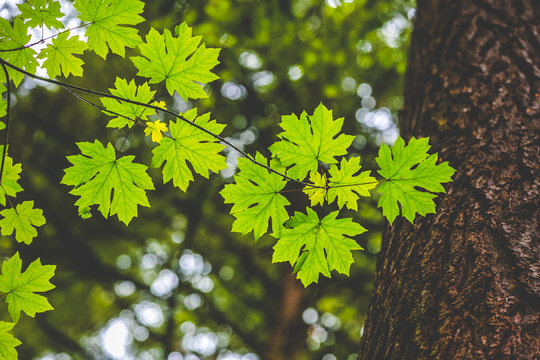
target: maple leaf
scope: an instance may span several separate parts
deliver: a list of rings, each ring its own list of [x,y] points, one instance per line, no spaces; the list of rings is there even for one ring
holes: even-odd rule
[[[318,204],[323,205],[327,194],[327,179],[325,174],[321,174],[318,172],[311,172],[309,178],[310,182],[314,185],[313,187],[307,186],[302,190],[309,198],[311,202],[311,207]]]
[[[154,121],[155,122],[150,121],[146,122],[147,127],[144,130],[145,135],[149,135],[151,134],[152,141],[155,142],[160,143],[163,138],[163,136],[162,132],[166,132],[167,130],[167,125],[158,120]]]
[[[43,211],[40,209],[33,209],[34,203],[33,201],[27,201],[17,205],[16,210],[12,208],[4,209],[0,213],[4,218],[0,220],[1,235],[6,236],[10,236],[14,231],[16,232],[15,237],[18,242],[22,242],[28,244],[32,242],[33,238],[37,236],[37,231],[35,228],[45,224],[45,219],[43,216]]]
[[[355,236],[367,230],[350,218],[336,219],[338,211],[332,212],[321,220],[309,206],[306,214],[298,212],[286,223],[287,228],[283,229],[277,242],[274,246],[273,262],[283,262],[287,261],[294,266],[298,277],[306,287],[313,282],[318,283],[319,274],[329,277],[332,270],[348,275],[350,266],[354,261],[352,255],[352,250],[358,250],[362,249],[356,241],[345,236]]]
[[[382,194],[377,205],[383,209],[383,215],[392,223],[401,210],[403,216],[412,223],[417,212],[423,216],[429,213],[435,213],[435,204],[432,199],[437,196],[430,192],[445,192],[444,188],[440,183],[450,182],[455,170],[446,162],[436,165],[437,159],[437,154],[430,155],[426,154],[430,147],[428,143],[429,138],[416,139],[413,137],[406,147],[403,138],[399,137],[391,149],[383,143],[379,150],[379,154],[376,160],[380,167],[379,174],[387,180],[377,190]],[[421,191],[415,188],[422,188],[428,191]]]
[[[17,5],[23,18],[27,20],[26,24],[31,27],[38,27],[45,26],[51,28],[61,29],[65,27],[59,19],[65,15],[60,11],[61,7],[60,3],[58,1],[40,0],[27,0],[25,3]]]
[[[122,101],[110,98],[102,97],[100,99],[103,105],[106,109],[125,116],[131,119],[132,121],[120,116],[111,119],[107,125],[107,127],[122,128],[127,125],[130,129],[135,124],[135,120],[146,118],[150,115],[154,114],[154,110],[151,108]],[[117,77],[115,81],[115,89],[109,89],[111,94],[119,97],[143,103],[150,103],[156,91],[151,91],[147,81],[138,87],[132,79],[129,83],[124,79]],[[109,114],[105,110],[104,113]]]
[[[38,56],[39,59],[46,59],[42,66],[47,69],[48,76],[52,78],[63,73],[64,77],[68,77],[70,73],[76,76],[82,76],[83,72],[82,65],[85,63],[80,59],[72,55],[75,54],[82,54],[89,46],[84,42],[80,41],[78,36],[75,36],[68,39],[69,32],[58,34],[58,37],[52,40],[52,44],[48,44],[47,47],[42,50]]]
[[[151,179],[146,172],[147,167],[141,164],[133,163],[134,156],[127,156],[116,158],[115,150],[109,142],[106,148],[96,139],[94,143],[86,142],[76,143],[81,151],[81,155],[68,156],[67,159],[74,165],[64,170],[65,174],[61,183],[74,186],[70,193],[81,197],[74,203],[83,209],[92,205],[99,205],[98,209],[105,218],[117,214],[118,218],[127,225],[133,217],[137,216],[137,205],[150,207],[144,190],[153,190],[154,186]]]
[[[342,158],[339,169],[336,165],[332,165],[329,171],[329,176],[328,203],[332,203],[336,198],[339,208],[346,206],[350,209],[354,210],[358,210],[357,203],[359,196],[370,197],[369,190],[373,189],[378,183],[376,179],[370,176],[370,171],[360,172],[361,168],[360,163],[360,157],[353,157],[348,160]]]
[[[20,17],[16,17],[13,22],[13,29],[8,20],[0,17],[0,33],[3,33],[8,40],[6,41],[0,42],[0,49],[4,50],[11,49],[17,49],[25,46],[31,38],[31,36],[27,34],[28,28]],[[32,48],[29,47],[15,51],[3,52],[2,57],[4,60],[31,73],[34,73],[38,64],[34,56],[36,53]],[[9,76],[16,86],[18,86],[24,77],[23,73],[10,69],[8,69]],[[0,71],[0,82],[5,82],[6,80],[4,71]]]
[[[76,10],[80,13],[79,18],[82,22],[86,22],[90,23],[86,30],[85,36],[87,36],[90,48],[94,50],[96,54],[105,59],[109,51],[109,47],[112,52],[123,57],[125,56],[125,47],[134,47],[142,42],[135,28],[120,25],[135,25],[145,20],[139,14],[143,12],[144,4],[141,0],[124,0],[120,1],[106,0],[76,0],[73,5]]]
[[[208,97],[203,89],[202,85],[219,78],[210,71],[218,62],[219,49],[206,48],[204,44],[199,46],[201,36],[192,37],[192,30],[185,22],[175,28],[177,37],[173,37],[169,30],[165,29],[163,35],[152,27],[146,37],[146,42],[138,46],[143,57],[131,57],[132,61],[139,70],[137,75],[150,78],[150,83],[154,84],[165,80],[167,90],[171,96],[176,91],[186,101],[190,98],[195,99]]]
[[[0,204],[6,206],[6,195],[14,197],[19,192],[23,190],[21,186],[17,183],[20,178],[21,164],[13,164],[13,160],[10,156],[6,156],[4,166],[2,178],[0,184]],[[0,145],[0,154],[3,154],[3,145]]]
[[[8,333],[13,327],[16,324],[2,321],[0,321],[0,359],[7,360],[17,360],[18,356],[17,352],[15,348],[16,347],[22,343],[12,335]]]
[[[318,160],[328,164],[332,164],[338,162],[334,157],[347,154],[347,149],[351,144],[354,137],[352,136],[341,134],[337,137],[341,130],[343,122],[343,118],[333,120],[332,115],[332,111],[320,104],[315,110],[313,116],[308,116],[304,111],[299,118],[293,114],[287,116],[283,116],[280,126],[284,131],[278,135],[282,140],[275,143],[270,147],[271,152],[278,157],[284,166],[290,167],[286,173],[295,179],[302,180],[307,176],[308,172],[316,172],[318,165]]]
[[[215,138],[199,129],[181,120],[176,121],[170,121],[169,125],[171,137],[166,137],[161,140],[158,146],[153,149],[152,167],[159,167],[166,161],[163,170],[163,182],[166,183],[172,179],[173,185],[185,191],[193,179],[193,175],[187,163],[189,162],[193,171],[207,178],[209,177],[209,170],[216,173],[221,170],[227,167],[224,157],[218,153],[224,149],[224,145],[218,143]],[[197,109],[194,108],[186,112],[183,116],[203,128],[217,135],[221,133],[225,125],[217,123],[216,121],[210,119],[210,112],[197,117]]]
[[[8,310],[15,323],[18,321],[21,310],[33,318],[36,313],[47,311],[53,309],[45,297],[36,293],[50,290],[56,287],[48,281],[54,274],[56,266],[52,265],[42,265],[39,258],[30,264],[26,270],[21,273],[22,262],[18,252],[10,259],[2,262],[2,273],[0,276],[0,292],[7,294],[6,301],[8,304]]]
[[[285,197],[280,194],[286,183],[282,177],[269,171],[245,158],[239,158],[238,163],[239,172],[234,176],[235,183],[224,186],[220,193],[225,200],[225,203],[233,203],[231,213],[236,217],[232,230],[243,234],[247,234],[253,230],[254,234],[255,240],[259,239],[263,234],[267,232],[269,219],[271,219],[273,232],[279,235],[281,231],[283,223],[288,219],[288,214],[284,207],[290,204]],[[256,153],[255,160],[266,165],[267,161],[260,153]]]

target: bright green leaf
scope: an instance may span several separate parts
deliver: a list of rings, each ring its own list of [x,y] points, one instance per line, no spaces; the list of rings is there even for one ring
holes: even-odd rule
[[[165,162],[163,173],[163,178],[164,184],[172,179],[174,185],[185,192],[193,178],[192,172],[188,166],[188,161],[192,169],[197,173],[207,178],[209,177],[209,171],[217,172],[227,167],[224,157],[218,153],[224,149],[224,145],[220,144],[215,138],[199,129],[181,120],[173,121],[169,123],[171,137],[166,137],[162,139],[158,146],[153,149],[152,167],[159,167]],[[197,109],[192,109],[184,114],[185,118],[206,129],[217,135],[219,135],[225,126],[210,119],[210,112],[197,117]]]
[[[139,70],[137,75],[144,77],[151,78],[150,83],[159,83],[165,80],[167,89],[172,96],[175,91],[186,101],[190,98],[195,99],[208,97],[201,85],[219,78],[209,70],[219,63],[217,59],[220,50],[212,48],[207,49],[204,44],[199,46],[201,36],[192,37],[192,30],[185,22],[175,28],[177,37],[173,37],[170,31],[165,29],[163,35],[152,28],[146,37],[146,42],[138,46],[143,57],[131,57],[132,61]]]
[[[429,213],[435,213],[435,204],[432,199],[437,196],[430,192],[446,192],[440,183],[450,182],[455,170],[449,166],[447,162],[437,164],[437,154],[430,155],[426,154],[429,149],[428,138],[417,139],[413,137],[406,147],[403,138],[399,137],[391,149],[383,143],[376,160],[380,167],[379,174],[388,180],[377,189],[382,194],[377,205],[383,209],[383,215],[392,223],[401,210],[403,216],[412,223],[417,212],[423,216]],[[415,188],[422,188],[428,191],[421,191]]]
[[[327,194],[327,179],[325,174],[321,174],[318,172],[311,172],[309,178],[310,182],[314,185],[313,187],[307,186],[302,190],[309,198],[311,202],[311,206],[315,206],[317,204],[323,205]]]
[[[45,219],[43,216],[43,211],[40,209],[33,209],[34,203],[33,201],[26,201],[16,206],[16,210],[13,208],[3,209],[0,213],[4,218],[0,220],[1,235],[6,236],[10,236],[14,231],[16,232],[15,237],[18,242],[29,244],[32,242],[33,238],[37,236],[37,232],[36,228],[45,224]]]
[[[146,119],[149,115],[153,115],[155,113],[154,109],[110,98],[101,97],[100,100],[106,109],[128,117],[134,121],[130,121],[123,117],[116,117],[109,121],[106,127],[122,128],[127,125],[130,129],[133,125],[135,120],[142,119]],[[119,97],[143,103],[149,103],[152,101],[155,91],[151,91],[149,86],[146,82],[139,86],[138,87],[132,79],[128,84],[126,80],[117,77],[115,83],[115,89],[109,89],[111,94]],[[105,111],[103,112],[107,114],[111,114]]]
[[[90,47],[98,55],[105,59],[109,51],[109,47],[112,52],[123,57],[125,56],[125,47],[135,47],[142,41],[135,28],[122,25],[135,25],[145,20],[139,14],[143,12],[144,4],[141,0],[123,0],[119,1],[107,0],[76,0],[73,5],[80,14],[79,18],[82,22],[86,22],[90,23],[85,34],[88,38],[88,43]]]
[[[29,316],[34,317],[35,314],[53,309],[45,297],[36,293],[50,290],[56,287],[49,282],[54,273],[56,266],[52,265],[42,265],[39,258],[30,264],[26,270],[21,273],[22,262],[17,252],[12,258],[3,262],[2,267],[2,273],[0,276],[0,292],[7,294],[6,301],[8,304],[8,310],[15,323],[19,320],[20,311],[24,311]]]
[[[8,20],[0,17],[0,33],[3,33],[8,40],[4,42],[0,42],[0,49],[18,49],[25,46],[30,41],[31,36],[27,34],[28,30],[28,26],[24,24],[22,19],[19,17],[14,18],[13,29]],[[38,64],[34,56],[37,53],[30,47],[14,51],[2,52],[2,58],[8,62],[31,73],[34,73]],[[17,87],[25,76],[23,74],[11,69],[8,69],[9,76]],[[0,82],[5,82],[6,78],[4,72],[0,70]]]
[[[60,11],[61,7],[59,1],[39,0],[27,0],[25,3],[17,5],[22,14],[20,15],[26,20],[26,24],[31,27],[40,27],[45,26],[50,28],[63,29],[64,25],[58,19],[63,17],[65,15]]]
[[[319,161],[329,164],[337,163],[335,157],[347,154],[347,149],[351,144],[354,137],[348,135],[340,134],[343,123],[343,118],[333,120],[332,115],[332,111],[320,104],[315,110],[313,116],[308,116],[304,111],[299,118],[294,114],[282,117],[281,127],[284,131],[278,135],[282,140],[275,143],[270,147],[271,152],[280,159],[283,165],[290,167],[287,174],[296,179],[302,180],[307,176],[308,172],[316,172]]]
[[[227,184],[220,193],[227,203],[233,203],[231,212],[236,218],[232,230],[244,234],[254,231],[255,240],[259,239],[263,234],[267,232],[269,219],[271,219],[273,232],[279,235],[281,231],[283,223],[288,219],[288,215],[285,206],[290,204],[287,200],[280,192],[285,186],[286,182],[282,177],[269,171],[245,158],[239,158],[238,163],[239,172],[234,176],[235,184]],[[255,160],[266,165],[267,161],[260,153],[256,153]]]
[[[15,348],[16,347],[22,343],[12,335],[8,333],[13,327],[16,324],[2,321],[0,321],[0,359],[7,360],[17,360],[18,356],[17,352]]]
[[[360,157],[353,157],[348,160],[342,158],[339,169],[336,165],[332,165],[329,171],[330,178],[329,179],[328,202],[331,203],[337,198],[339,208],[346,206],[350,209],[354,210],[358,210],[357,203],[359,196],[370,197],[369,190],[373,189],[377,184],[377,180],[370,176],[370,171],[360,172]]]
[[[57,38],[53,38],[52,44],[48,44],[46,48],[43,48],[38,57],[40,59],[46,59],[42,65],[47,71],[49,77],[53,78],[62,73],[64,77],[68,77],[70,73],[76,76],[82,76],[83,72],[82,65],[85,63],[80,59],[72,55],[81,54],[89,47],[86,43],[79,40],[78,36],[67,38],[69,34],[68,32],[59,34]]]
[[[99,205],[98,209],[105,218],[117,214],[118,218],[127,225],[133,217],[137,216],[137,205],[149,206],[145,191],[154,189],[152,181],[146,172],[147,167],[141,164],[133,163],[134,156],[127,156],[116,158],[115,150],[110,143],[105,147],[96,139],[94,143],[86,142],[76,143],[81,151],[81,155],[68,156],[67,158],[74,166],[65,169],[65,175],[60,183],[76,186],[69,192],[80,197],[75,204],[83,209],[92,205]]]
[[[6,195],[8,196],[15,197],[17,193],[23,190],[21,186],[17,183],[20,178],[21,164],[13,164],[13,160],[10,156],[6,156],[4,166],[3,175],[0,184],[0,204],[6,206]],[[0,157],[3,153],[3,145],[0,145]]]
[[[345,236],[355,236],[366,231],[362,226],[354,222],[350,218],[336,219],[338,211],[332,212],[321,220],[311,208],[307,208],[307,214],[297,212],[287,223],[274,247],[273,262],[283,262],[287,261],[294,266],[298,277],[306,287],[313,282],[318,283],[319,274],[329,277],[332,270],[348,275],[350,266],[354,262],[351,251],[361,249],[357,242]]]

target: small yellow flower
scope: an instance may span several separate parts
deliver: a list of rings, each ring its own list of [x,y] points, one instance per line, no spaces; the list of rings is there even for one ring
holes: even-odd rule
[[[152,135],[152,141],[158,143],[162,140],[163,136],[162,132],[166,132],[167,128],[166,124],[158,120],[157,120],[153,122],[151,121],[147,121],[146,123],[147,127],[144,130],[145,135]]]

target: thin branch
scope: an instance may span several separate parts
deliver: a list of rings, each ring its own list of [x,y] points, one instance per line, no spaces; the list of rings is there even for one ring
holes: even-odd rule
[[[70,31],[90,25],[91,23],[84,23],[80,25],[72,28],[64,29],[64,30],[52,35],[45,38],[40,39],[39,41],[16,48],[8,49],[0,49],[0,52],[5,52],[18,51],[26,49],[39,44],[43,43],[47,40],[53,38],[66,32],[70,32]]]

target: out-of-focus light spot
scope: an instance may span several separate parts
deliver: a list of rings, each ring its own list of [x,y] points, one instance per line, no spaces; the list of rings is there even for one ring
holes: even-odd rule
[[[314,324],[318,319],[318,315],[317,311],[313,308],[308,308],[303,312],[302,317],[303,321],[307,324]]]
[[[197,356],[193,354],[188,354],[186,355],[184,360],[199,360],[201,359]]]
[[[253,74],[251,77],[253,84],[254,89],[258,92],[265,92],[268,88],[268,87],[274,83],[276,78],[274,74],[270,71],[260,71],[258,72]]]
[[[219,274],[219,275],[223,280],[228,281],[232,280],[232,279],[234,276],[234,271],[232,267],[228,266],[224,266],[220,269]]]
[[[312,328],[310,336],[313,340],[319,343],[323,343],[327,338],[328,334],[326,330],[322,327],[317,325],[312,325]]]
[[[233,118],[232,123],[233,127],[239,130],[241,130],[245,128],[248,124],[248,120],[242,115],[238,115]]]
[[[329,6],[333,8],[335,8],[341,5],[342,1],[340,0],[325,0],[325,3]]]
[[[247,92],[246,87],[242,85],[232,81],[226,81],[222,86],[220,91],[222,96],[230,100],[242,100],[246,98],[247,96]]]
[[[146,326],[154,327],[158,327],[163,323],[164,319],[163,314],[159,305],[155,303],[148,301],[143,301],[134,306],[134,308],[136,317],[140,323]]]
[[[259,69],[262,65],[262,61],[256,53],[252,51],[244,51],[241,55],[240,53],[239,61],[242,66],[251,70],[255,70]]]
[[[195,293],[188,295],[184,300],[184,306],[189,310],[194,310],[202,305],[202,299],[200,295]]]
[[[214,284],[212,280],[207,276],[202,276],[193,284],[195,288],[205,293],[212,291]]]
[[[374,97],[370,96],[367,96],[362,98],[361,104],[363,108],[370,110],[374,108],[376,104],[376,101]]]
[[[184,274],[189,276],[196,274],[201,274],[204,270],[205,262],[201,255],[193,253],[187,249],[179,259],[180,271]]]
[[[240,134],[240,139],[245,145],[249,145],[253,143],[257,138],[256,134],[252,131],[248,129]]]
[[[288,74],[287,72],[288,78],[292,81],[296,81],[302,78],[304,74],[303,69],[300,65],[293,65],[288,68]]]
[[[185,235],[184,233],[179,231],[174,231],[176,232],[172,232],[171,236],[171,240],[175,243],[177,244],[181,244],[184,240],[185,239]]]
[[[149,332],[147,328],[143,326],[137,326],[133,331],[133,336],[137,341],[142,342],[148,339],[149,335]]]
[[[360,150],[362,150],[367,145],[367,141],[366,137],[362,135],[357,135],[353,141],[352,145],[355,149]]]
[[[359,40],[356,44],[356,50],[357,52],[366,54],[372,51],[372,45],[369,41],[365,40]]]
[[[404,17],[400,13],[393,18],[385,23],[380,30],[384,41],[390,47],[395,48],[399,46],[399,42],[401,35],[402,31],[409,26],[410,22]]]
[[[341,321],[334,315],[330,313],[324,313],[321,317],[321,322],[325,327],[330,329],[334,331],[338,330],[341,326]]]
[[[217,349],[218,338],[217,335],[211,332],[199,332],[199,333],[187,335],[183,337],[182,342],[183,347],[199,354],[204,357],[209,356],[215,353]]]
[[[388,145],[391,146],[394,144],[397,139],[399,135],[399,130],[396,128],[393,128],[386,130],[383,132],[382,139],[383,142]]]
[[[343,90],[350,93],[354,93],[354,92],[356,89],[356,80],[353,78],[348,76],[344,78],[343,77],[341,85]]]
[[[122,297],[126,297],[132,295],[135,291],[135,285],[130,281],[120,281],[115,284],[114,289],[115,293],[119,296]]]
[[[329,353],[330,354],[325,354],[322,358],[322,360],[337,360],[337,359],[334,355]]]
[[[115,359],[122,359],[126,354],[128,345],[132,342],[131,336],[128,328],[124,320],[118,319],[112,319],[100,333],[100,336],[103,350],[110,356]]]
[[[363,98],[371,95],[372,91],[372,89],[370,85],[366,83],[362,83],[358,86],[357,91],[358,96],[362,97]]]
[[[168,355],[167,360],[184,360],[184,358],[182,354],[178,352],[173,352]]]
[[[179,328],[182,333],[187,334],[191,334],[195,333],[196,329],[196,327],[192,322],[188,321],[187,321],[183,323],[182,323]]]
[[[391,113],[389,109],[384,107],[382,107],[376,111],[374,116],[373,119],[373,127],[381,131],[383,131],[393,125],[393,123],[391,117]]]
[[[175,273],[167,269],[163,269],[165,270],[161,270],[158,276],[154,281],[151,286],[151,291],[153,295],[161,297],[165,297],[170,296],[173,289],[177,287],[179,282],[178,277]]]
[[[142,256],[141,261],[141,266],[144,270],[148,270],[152,269],[156,267],[158,262],[157,256],[153,254],[146,254]]]
[[[121,270],[126,270],[130,268],[131,266],[132,261],[130,257],[127,255],[124,254],[117,257],[116,264],[117,268]]]
[[[242,358],[242,360],[259,360],[259,358],[256,354],[252,353],[249,353],[245,354]]]
[[[407,17],[410,21],[411,20],[416,16],[416,9],[414,8],[410,8],[407,12]]]

